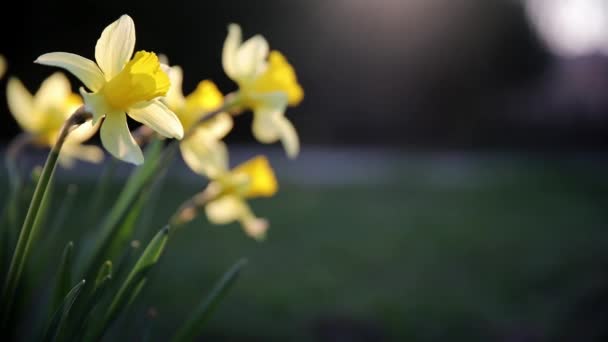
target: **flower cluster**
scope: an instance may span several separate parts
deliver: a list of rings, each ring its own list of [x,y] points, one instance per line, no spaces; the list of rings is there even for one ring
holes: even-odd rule
[[[127,116],[165,138],[177,139],[183,160],[196,173],[209,179],[206,193],[213,192],[214,196],[205,203],[205,212],[211,222],[221,224],[238,221],[249,235],[256,238],[263,238],[268,225],[266,220],[256,217],[246,202],[248,198],[274,195],[278,187],[273,171],[265,157],[258,156],[233,169],[229,168],[227,145],[221,140],[232,130],[234,117],[246,111],[253,112],[252,133],[260,143],[282,142],[288,157],[295,158],[299,152],[299,140],[295,128],[285,115],[286,107],[298,105],[303,100],[303,91],[297,80],[295,72],[283,54],[277,51],[270,51],[268,43],[262,36],[257,35],[243,42],[240,26],[230,23],[222,54],[222,64],[225,72],[238,86],[237,90],[224,96],[211,80],[202,80],[191,94],[184,96],[182,89],[183,71],[180,66],[169,66],[153,52],[142,50],[135,52],[136,39],[134,22],[128,15],[124,15],[104,29],[95,46],[95,59],[91,60],[75,54],[63,52],[46,53],[37,58],[35,63],[63,68],[83,82],[78,95],[73,93],[66,77],[60,73],[55,73],[42,83],[39,89],[33,96],[16,77],[10,77],[7,88],[8,105],[16,121],[36,145],[51,147],[55,145],[66,120],[80,107],[91,114],[91,119],[70,132],[61,151],[59,162],[69,167],[75,158],[93,162],[100,162],[104,153],[94,145],[81,145],[99,130],[102,146],[116,159],[138,165],[145,162],[139,140],[134,138],[128,124]],[[0,55],[0,75],[4,73],[6,63]]]

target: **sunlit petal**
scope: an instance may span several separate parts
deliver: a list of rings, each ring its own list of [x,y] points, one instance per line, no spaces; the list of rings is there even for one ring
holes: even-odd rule
[[[211,139],[219,140],[223,138],[230,132],[233,127],[233,121],[232,117],[227,113],[220,113],[213,118],[204,123],[201,127]]]
[[[67,70],[78,78],[86,87],[95,92],[101,89],[105,81],[103,74],[95,62],[75,54],[60,52],[55,52],[42,55],[34,63],[52,66],[60,67]]]
[[[99,119],[95,125],[92,120],[90,120],[79,126],[72,131],[71,131],[66,140],[66,143],[80,143],[85,141],[91,138],[98,130],[100,126],[102,121]]]
[[[59,107],[63,105],[66,100],[72,93],[70,83],[66,76],[59,72],[56,72],[46,79],[43,82],[35,95],[35,107],[40,108]]]
[[[117,112],[107,114],[101,128],[101,141],[106,150],[115,157],[124,161],[138,165],[143,163],[144,159],[143,154],[140,148],[136,143],[131,134],[128,127],[125,113]]]
[[[264,240],[266,236],[266,233],[269,227],[269,223],[267,219],[256,217],[249,209],[249,213],[245,215],[239,220],[245,232],[251,237],[259,241]]]
[[[34,109],[34,100],[31,94],[17,78],[11,77],[8,82],[7,87],[7,101],[9,109],[17,122],[26,132],[38,131],[39,127],[40,119]]]
[[[100,163],[104,158],[104,154],[102,149],[97,146],[91,145],[86,145],[74,144],[66,142],[61,151],[60,156],[60,163],[62,159],[68,159],[63,161],[62,165],[69,167],[70,162],[73,158],[93,163]],[[66,161],[68,165],[65,165]]]
[[[265,69],[267,56],[269,51],[269,47],[267,41],[260,35],[256,35],[242,44],[238,50],[236,58],[237,70],[238,77],[251,78],[255,77]]]
[[[228,34],[226,39],[224,43],[222,54],[222,62],[225,73],[232,79],[236,79],[237,75],[237,53],[242,40],[241,33],[241,29],[239,25],[235,24],[230,24],[228,27]]]
[[[85,105],[87,110],[93,114],[93,124],[97,124],[102,117],[108,113],[114,111],[112,107],[107,103],[105,96],[99,93],[89,93],[84,89],[80,87],[80,93],[84,100]]]
[[[169,68],[168,73],[171,85],[169,90],[163,100],[169,108],[176,110],[178,108],[182,108],[185,102],[185,98],[183,94],[182,86],[183,80],[183,72],[180,66],[174,66]]]
[[[130,59],[133,54],[135,45],[135,28],[133,20],[127,15],[122,15],[120,18],[105,28],[97,42],[95,49],[95,59],[103,72],[106,80],[110,80],[119,73]]]
[[[226,195],[210,202],[205,207],[205,211],[210,222],[217,224],[227,224],[238,220],[247,215],[248,209],[244,201],[237,196],[230,195]]]
[[[166,137],[179,139],[183,138],[184,133],[182,125],[177,116],[162,103],[157,100],[155,101],[151,101],[139,106],[130,108],[128,113],[130,117],[148,126],[162,135]]]
[[[280,139],[289,158],[296,158],[299,153],[300,147],[299,138],[294,126],[288,119],[283,116],[276,116],[275,119],[275,126],[279,133]]]
[[[228,168],[228,154],[226,146],[223,142],[211,139],[206,135],[205,131],[199,128],[189,137],[180,143],[180,150],[183,158],[186,163],[194,172],[205,176],[211,179],[213,179],[226,172]]]

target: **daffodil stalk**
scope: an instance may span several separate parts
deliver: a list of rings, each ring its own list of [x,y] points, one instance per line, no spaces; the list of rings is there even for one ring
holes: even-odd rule
[[[55,143],[48,156],[37,184],[24,221],[10,265],[9,271],[2,292],[2,327],[4,327],[10,314],[15,292],[20,280],[22,272],[32,246],[32,240],[35,235],[36,221],[39,220],[39,213],[41,204],[47,194],[47,188],[54,172],[60,152],[69,134],[74,128],[83,124],[92,118],[92,114],[86,111],[84,107],[81,107],[72,114],[64,124]]]

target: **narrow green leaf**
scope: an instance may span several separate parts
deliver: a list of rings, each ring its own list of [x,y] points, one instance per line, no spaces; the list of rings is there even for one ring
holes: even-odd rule
[[[57,309],[67,294],[70,290],[72,282],[71,277],[72,277],[73,251],[74,245],[71,240],[65,247],[62,256],[60,264],[56,275],[56,279],[54,291],[52,298],[51,310],[54,311]]]
[[[180,328],[172,339],[173,342],[188,341],[193,341],[201,332],[206,322],[220,302],[225,296],[238,277],[242,269],[247,263],[247,259],[239,259],[229,270],[225,272],[221,279],[216,283],[211,291],[190,316],[190,317]]]
[[[59,308],[55,312],[45,332],[43,339],[45,341],[53,341],[56,339],[60,332],[71,308],[81,291],[81,290],[85,283],[84,279],[77,284],[77,285],[73,287],[65,297]]]
[[[128,305],[135,297],[141,289],[147,278],[147,275],[151,268],[156,264],[163,252],[168,240],[169,226],[164,226],[154,237],[147,246],[113,299],[99,327],[93,336],[94,340],[98,340],[117,317]]]
[[[54,173],[61,146],[58,142],[53,148],[49,154],[43,170],[34,192],[24,223],[23,223],[5,282],[2,293],[2,320],[1,325],[3,329],[6,325],[12,309],[12,305],[14,300],[15,291],[20,281],[24,266],[30,251],[33,238],[36,234],[35,230],[40,226],[35,221],[41,222],[40,211],[41,205],[46,202],[45,199],[48,195],[47,188]]]

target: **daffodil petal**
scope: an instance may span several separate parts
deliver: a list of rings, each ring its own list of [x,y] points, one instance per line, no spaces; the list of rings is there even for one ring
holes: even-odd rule
[[[225,72],[231,79],[235,80],[237,76],[237,53],[240,45],[242,41],[241,33],[241,29],[239,25],[233,23],[228,26],[228,34],[226,39],[224,43],[222,54],[222,64]]]
[[[265,239],[267,231],[269,227],[269,223],[267,219],[257,217],[249,210],[249,214],[245,215],[239,220],[246,234],[255,239],[261,241]]]
[[[169,68],[168,73],[171,85],[169,90],[163,100],[167,105],[170,109],[176,110],[184,106],[185,100],[182,89],[183,77],[183,72],[180,66],[174,66]]]
[[[56,72],[44,80],[36,94],[34,99],[35,107],[40,108],[44,108],[61,107],[72,92],[70,83],[66,76],[59,72]],[[66,113],[66,118],[72,113]]]
[[[98,120],[96,124],[93,124],[93,120],[89,120],[82,124],[70,132],[66,140],[66,144],[71,143],[80,143],[85,141],[91,138],[98,130],[101,124],[101,120]]]
[[[60,156],[64,156],[69,158],[73,158],[86,161],[92,163],[100,163],[104,158],[104,153],[102,149],[97,146],[91,145],[83,145],[66,142],[61,151]]]
[[[247,207],[244,201],[237,196],[231,195],[226,195],[208,203],[205,207],[205,211],[209,221],[215,224],[227,224],[240,219],[247,214]]]
[[[199,127],[205,131],[205,134],[215,140],[219,140],[223,138],[230,132],[233,127],[233,121],[232,116],[227,113],[220,113],[213,118],[203,124]]]
[[[98,66],[93,61],[72,53],[56,52],[41,55],[34,63],[59,67],[67,70],[79,79],[86,87],[95,92],[101,89],[105,82],[104,76]]]
[[[146,125],[165,137],[171,138],[182,139],[184,134],[183,127],[176,115],[160,101],[155,100],[147,102],[143,105],[130,108],[128,113],[133,119]]]
[[[288,119],[283,116],[275,117],[275,124],[280,136],[281,141],[288,157],[293,159],[297,157],[299,153],[300,147],[299,138],[294,126]]]
[[[105,96],[99,93],[88,93],[84,88],[80,88],[80,93],[84,100],[86,108],[89,112],[93,114],[93,119],[92,121],[93,125],[97,124],[101,118],[108,113],[113,111],[112,107],[107,103]]]
[[[97,42],[95,50],[95,59],[103,72],[106,80],[110,80],[120,72],[133,55],[135,44],[135,28],[133,20],[127,15],[122,15],[120,18],[105,28]]]
[[[34,100],[32,95],[24,86],[20,80],[14,77],[11,77],[8,82],[7,87],[7,99],[8,107],[17,122],[25,131],[34,132],[39,130],[39,121],[36,116],[37,114],[34,110]]]
[[[256,35],[243,43],[238,50],[236,58],[237,72],[239,78],[252,78],[256,76],[264,70],[266,66],[266,57],[268,56],[269,48],[267,41],[260,35]]]
[[[272,143],[281,140],[287,154],[290,158],[295,158],[299,153],[299,139],[296,130],[289,120],[285,118],[283,112],[273,111],[270,109],[260,109],[255,112],[252,127],[252,131],[256,139],[262,143]]]
[[[281,116],[284,114],[271,110],[273,109],[259,109],[254,112],[254,117],[252,127],[252,132],[254,136],[259,142],[268,144],[273,143],[280,139],[280,133],[276,123],[276,116]]]
[[[211,179],[215,178],[228,171],[228,154],[226,145],[223,142],[210,139],[206,135],[204,130],[200,129],[196,129],[194,133],[186,139],[180,142],[180,150],[185,163],[195,172]]]
[[[124,161],[132,163],[136,165],[142,164],[144,160],[143,154],[140,148],[136,143],[131,134],[128,127],[125,113],[117,112],[107,114],[100,130],[101,141],[106,150],[115,157]]]

